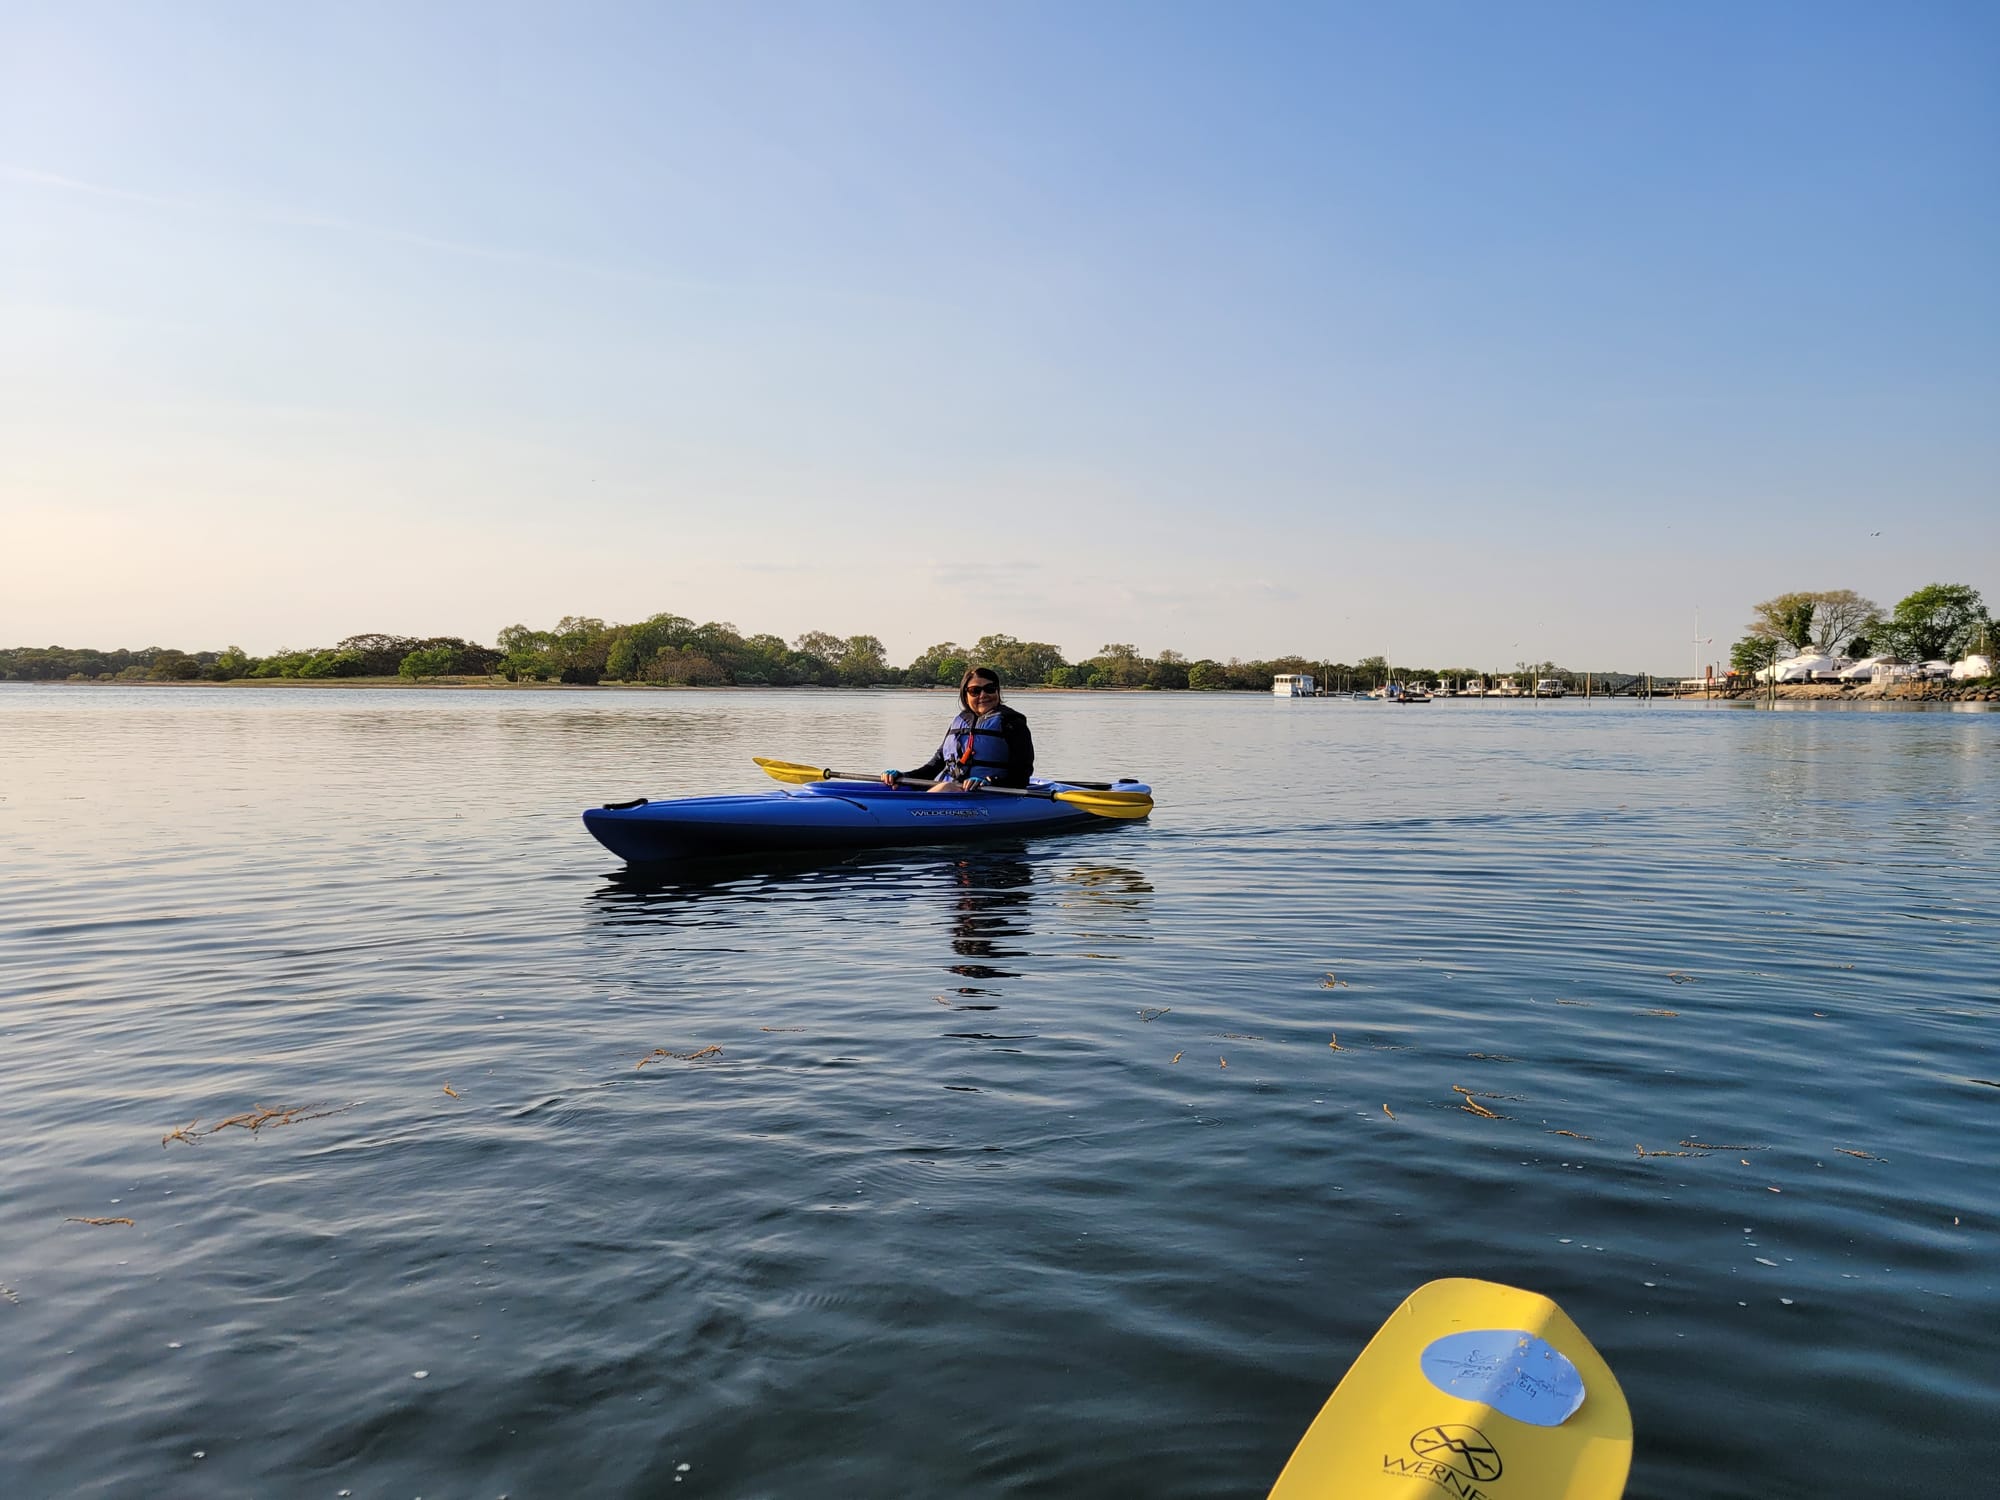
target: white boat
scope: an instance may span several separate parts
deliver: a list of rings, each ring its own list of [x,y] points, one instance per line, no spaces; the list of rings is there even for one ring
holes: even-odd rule
[[[1482,698],[1488,694],[1488,688],[1484,678],[1470,678],[1459,689],[1459,696]]]
[[[1954,680],[1974,680],[1994,675],[1992,661],[1988,656],[1981,654],[1970,654],[1950,667],[1950,677]]]
[[[1272,695],[1278,697],[1311,697],[1316,695],[1315,677],[1311,674],[1279,674],[1273,678]]]
[[[1843,670],[1852,665],[1851,661],[1817,653],[1803,653],[1774,662],[1771,666],[1760,669],[1754,674],[1755,680],[1765,682],[1775,681],[1780,684],[1810,682],[1816,680],[1835,680]]]
[[[1510,679],[1503,678],[1488,688],[1487,696],[1514,698],[1525,695],[1518,683]]]
[[[1538,697],[1560,698],[1565,696],[1566,689],[1560,680],[1553,678],[1542,678],[1535,681],[1533,689],[1533,696]]]
[[[1858,682],[1892,681],[1908,675],[1908,668],[1899,659],[1892,656],[1872,656],[1856,662],[1838,672],[1837,679],[1843,682]]]

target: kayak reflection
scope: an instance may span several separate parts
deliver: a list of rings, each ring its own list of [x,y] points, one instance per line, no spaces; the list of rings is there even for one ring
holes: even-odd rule
[[[781,923],[787,949],[824,951],[847,923],[903,920],[912,908],[942,896],[948,952],[943,966],[969,996],[984,995],[986,983],[1018,978],[1036,955],[1076,949],[1082,957],[1100,957],[1098,947],[1141,938],[1154,887],[1142,872],[1129,866],[1080,862],[1045,846],[1012,841],[956,851],[899,849],[831,855],[810,853],[706,860],[667,870],[625,868],[607,874],[589,898],[595,918],[606,927],[721,929]],[[1060,916],[1042,944],[1035,944],[1038,907]]]
[[[997,851],[984,851],[952,861],[949,877],[955,895],[950,907],[951,949],[960,962],[948,966],[951,972],[967,977],[1018,978],[1014,972],[992,966],[990,960],[1020,959],[1030,956],[1023,944],[1030,938],[1035,870],[1026,858]]]

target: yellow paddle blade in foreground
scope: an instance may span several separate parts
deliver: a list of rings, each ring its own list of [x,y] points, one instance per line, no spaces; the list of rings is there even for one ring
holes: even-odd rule
[[[985,786],[981,794],[990,794],[1041,797],[1072,804],[1100,816],[1118,819],[1142,819],[1148,816],[1154,804],[1150,793],[1088,790],[1051,790]],[[762,757],[752,757],[754,762],[775,780],[790,784],[804,784],[826,780],[874,781],[877,776],[839,771]]]
[[[762,757],[752,757],[754,762],[768,775],[781,782],[792,784],[802,784],[835,778],[832,772],[824,769]]]
[[[1531,1292],[1480,1280],[1453,1278],[1430,1282],[1411,1294],[1372,1339],[1317,1415],[1270,1492],[1269,1500],[1587,1500],[1616,1500],[1625,1493],[1633,1435],[1628,1405],[1608,1365],[1555,1302]]]

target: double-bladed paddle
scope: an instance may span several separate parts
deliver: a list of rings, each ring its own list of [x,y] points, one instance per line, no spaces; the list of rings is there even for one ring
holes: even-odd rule
[[[1154,805],[1150,793],[1099,789],[1010,788],[983,783],[980,793],[1031,797],[1065,802],[1102,817],[1131,820],[1146,818]],[[879,775],[852,773],[753,756],[755,763],[775,780],[795,785],[823,781],[878,782]],[[902,778],[902,785],[923,786],[936,784],[919,779]]]

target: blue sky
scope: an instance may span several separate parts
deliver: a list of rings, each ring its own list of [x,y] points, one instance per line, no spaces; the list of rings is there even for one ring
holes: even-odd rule
[[[1706,4],[347,6],[0,4],[0,584],[0,644],[308,646],[367,629],[491,637],[506,623],[673,612],[757,629],[880,634],[894,657],[999,630],[1087,653],[1108,640],[1190,652],[1683,670],[1695,622],[1725,650],[1756,600],[1788,588],[1852,587],[1886,604],[1928,581],[1968,582],[2000,600],[2000,11],[1989,5]]]

